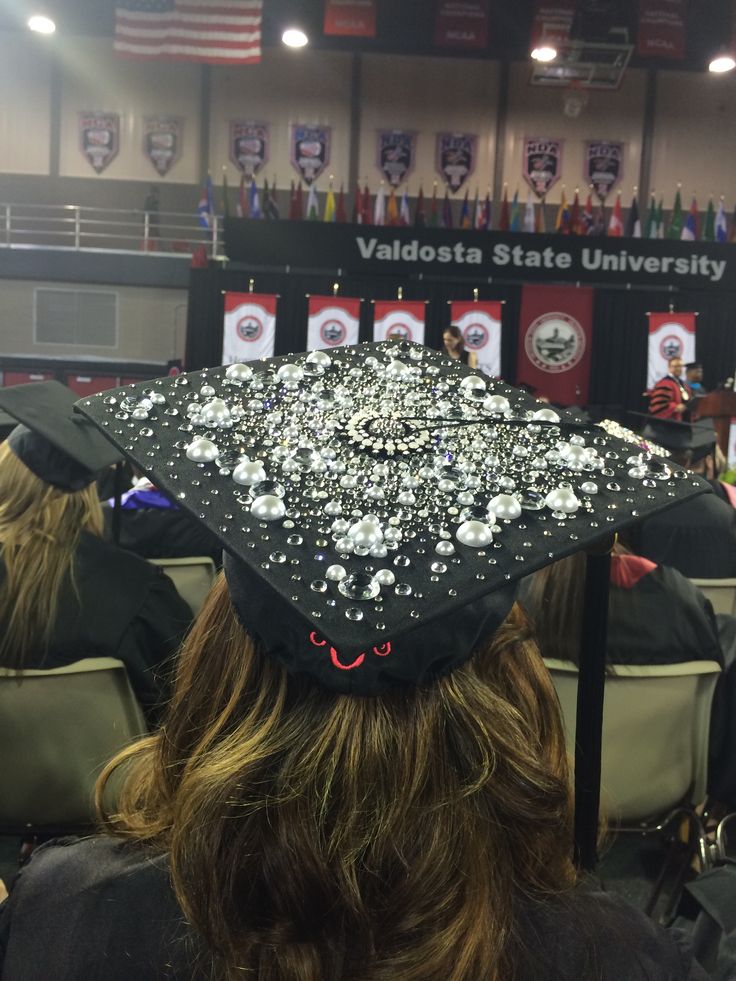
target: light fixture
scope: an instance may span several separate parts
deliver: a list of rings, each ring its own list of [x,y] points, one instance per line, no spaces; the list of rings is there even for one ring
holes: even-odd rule
[[[295,27],[291,27],[284,30],[282,34],[282,42],[286,45],[293,48],[300,48],[306,46],[309,41],[307,34],[302,29]]]
[[[548,42],[541,42],[531,50],[531,59],[544,63],[553,61],[557,56],[557,49]]]
[[[56,29],[55,22],[49,16],[42,14],[36,14],[29,17],[27,25],[30,30],[37,33],[49,35],[54,33]]]
[[[732,52],[727,49],[723,48],[711,59],[709,66],[709,71],[713,73],[725,73],[733,70],[736,66],[736,61]]]

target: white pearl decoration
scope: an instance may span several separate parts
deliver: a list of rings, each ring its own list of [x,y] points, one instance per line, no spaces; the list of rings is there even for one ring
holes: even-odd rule
[[[198,463],[213,462],[219,454],[219,450],[214,442],[204,437],[200,437],[192,441],[186,448],[186,455],[188,459]]]
[[[349,529],[347,535],[352,542],[354,546],[364,546],[370,549],[373,546],[383,541],[383,534],[380,525],[364,519],[354,523]]]
[[[487,524],[477,520],[469,520],[461,524],[458,528],[456,534],[457,540],[462,544],[472,548],[482,548],[492,543],[493,539],[492,528]]]
[[[545,505],[554,511],[570,514],[574,513],[580,506],[580,502],[572,490],[566,487],[559,487],[552,490],[545,496]]]
[[[492,498],[489,503],[489,507],[495,514],[496,519],[514,519],[519,517],[522,512],[521,504],[517,498],[509,494],[500,494]]]
[[[586,481],[582,483],[580,488],[581,492],[587,495],[594,495],[598,493],[598,486],[595,482],[591,481]]]
[[[306,358],[306,362],[308,363],[317,365],[323,369],[325,369],[331,365],[331,357],[324,352],[325,351],[317,350],[310,353]]]
[[[534,412],[531,419],[535,421],[556,422],[560,422],[560,416],[553,410],[549,408],[542,408]]]
[[[395,584],[395,574],[389,569],[380,569],[375,575],[375,580],[382,586],[389,586]]]
[[[242,382],[249,381],[253,376],[253,371],[251,367],[242,363],[234,363],[229,365],[225,372],[226,378]]]
[[[508,399],[503,396],[497,395],[491,395],[483,401],[483,409],[488,412],[495,414],[503,414],[510,410],[510,403]]]
[[[247,486],[258,483],[266,479],[266,472],[262,461],[258,460],[245,460],[237,465],[232,474],[233,479],[236,483]]]
[[[291,383],[298,383],[304,378],[304,372],[301,366],[292,363],[288,363],[280,366],[277,372],[277,378],[281,381]]]
[[[346,569],[341,565],[337,564],[333,564],[326,569],[325,576],[327,580],[338,582],[345,578],[347,574]]]
[[[202,419],[206,423],[222,424],[230,421],[230,413],[228,408],[223,399],[215,398],[203,406],[201,412]]]
[[[253,516],[263,521],[275,521],[284,517],[286,512],[286,506],[281,498],[271,495],[262,495],[254,499],[250,509]]]

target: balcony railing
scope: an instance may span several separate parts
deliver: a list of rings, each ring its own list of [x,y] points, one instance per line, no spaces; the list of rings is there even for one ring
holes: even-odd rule
[[[101,252],[143,253],[153,256],[176,256],[189,257],[202,246],[209,258],[223,258],[222,224],[217,215],[211,216],[211,228],[202,227],[196,215],[189,213],[142,211],[66,205],[0,204],[0,247],[16,249],[36,248]]]

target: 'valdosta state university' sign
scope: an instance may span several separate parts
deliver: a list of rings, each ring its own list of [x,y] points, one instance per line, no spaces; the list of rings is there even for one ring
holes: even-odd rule
[[[232,219],[225,222],[226,250],[229,260],[255,266],[394,276],[466,276],[470,279],[571,282],[727,289],[736,290],[736,246],[725,244],[617,238],[603,238],[400,227],[381,227],[329,223]]]

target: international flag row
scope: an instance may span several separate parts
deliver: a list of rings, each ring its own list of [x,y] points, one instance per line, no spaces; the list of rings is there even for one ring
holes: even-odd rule
[[[261,186],[243,176],[235,192],[234,211],[231,191],[224,171],[219,209],[211,176],[204,182],[197,210],[200,225],[210,228],[215,214],[228,218],[234,214],[241,218],[306,220],[381,226],[401,226],[450,228],[607,237],[625,237],[693,241],[736,242],[736,208],[729,224],[722,195],[716,205],[711,195],[705,213],[702,217],[694,193],[688,211],[683,208],[681,188],[677,188],[672,209],[665,216],[664,197],[652,193],[645,213],[640,207],[635,188],[628,208],[624,210],[620,190],[612,207],[608,208],[590,192],[582,199],[579,190],[568,200],[564,186],[554,219],[547,228],[545,200],[538,200],[529,192],[524,203],[516,190],[510,199],[505,185],[501,203],[495,209],[489,190],[483,196],[477,188],[473,199],[467,189],[458,210],[446,187],[441,198],[435,181],[431,195],[425,196],[422,184],[414,201],[410,202],[406,186],[400,193],[381,182],[374,194],[367,184],[357,184],[349,198],[342,184],[336,192],[331,181],[321,201],[314,182],[305,190],[300,182],[290,181],[288,214],[283,215],[277,201],[277,187],[264,179]]]

